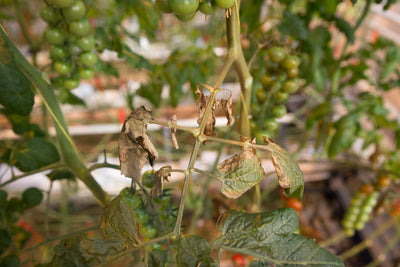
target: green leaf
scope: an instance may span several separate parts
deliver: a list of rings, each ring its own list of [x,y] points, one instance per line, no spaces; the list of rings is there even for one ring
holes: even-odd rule
[[[251,267],[274,267],[274,265],[267,262],[261,261],[253,261],[250,266]]]
[[[10,245],[12,240],[10,233],[5,229],[0,229],[0,255],[6,251]]]
[[[8,196],[8,195],[7,191],[1,190],[0,191],[0,207],[1,207],[5,204],[6,204]]]
[[[218,164],[217,168],[221,174],[220,179],[222,182],[221,188],[221,192],[227,197],[233,199],[240,197],[244,193],[258,183],[264,178],[264,171],[261,165],[261,163],[257,156],[251,151],[246,150],[239,155],[235,155]]]
[[[396,46],[391,46],[387,49],[386,56],[386,60],[381,73],[380,75],[380,79],[384,79],[394,72],[398,67],[400,63],[400,48]]]
[[[296,39],[300,39],[302,40],[306,39],[308,34],[308,30],[304,23],[299,17],[292,13],[286,10],[285,12],[284,10],[284,19],[278,27],[278,28],[282,34],[290,35],[296,38]]]
[[[287,151],[282,148],[270,140],[263,140],[267,143],[267,148],[271,153],[272,160],[278,177],[280,186],[285,189],[286,196],[301,198],[303,194],[304,184],[304,177],[302,172],[297,164],[290,156]]]
[[[123,48],[123,52],[129,64],[133,67],[139,70],[140,70],[143,68],[148,69],[146,70],[154,71],[154,67],[152,65],[147,59],[140,55],[134,52],[126,45],[124,45]]]
[[[241,4],[242,8],[240,8],[240,17],[241,23],[245,23],[247,24],[249,29],[256,29],[260,24],[260,18],[262,7],[263,3],[264,5],[264,0],[251,0],[249,1],[242,1]]]
[[[297,214],[295,210],[291,208],[284,208],[276,211],[251,214],[246,213],[245,211],[233,210],[228,211],[223,217],[218,226],[218,230],[222,231],[220,236],[211,243],[214,248],[250,255],[258,259],[272,263],[276,266],[322,266],[326,267],[331,266],[344,266],[343,261],[327,250],[320,247],[313,240],[293,233],[297,230],[298,224]]]
[[[16,150],[15,155],[15,166],[22,171],[26,172],[41,168],[48,165],[59,161],[60,157],[56,148],[52,143],[48,142],[43,138],[33,138],[28,141],[25,147]]]
[[[161,94],[163,85],[162,82],[158,81],[150,81],[149,83],[145,85],[141,85],[141,87],[137,90],[137,94],[149,100],[155,107],[159,107],[161,103]]]
[[[211,248],[210,244],[203,238],[199,236],[189,235],[182,237],[179,241],[178,245],[177,260],[179,266],[185,267],[198,266],[203,262],[208,264],[213,262],[212,258],[210,258]],[[205,266],[210,266],[209,264]]]
[[[9,254],[2,259],[0,263],[0,266],[5,267],[17,267],[21,266],[21,264],[18,256],[14,254]]]
[[[54,251],[55,255],[50,263],[43,265],[45,266],[64,267],[68,267],[72,266],[77,267],[97,266],[105,262],[109,258],[119,253],[124,249],[121,242],[109,240],[90,239],[86,233],[80,235],[70,239],[65,239],[55,246]]]
[[[108,239],[113,240],[119,240],[130,245],[134,245],[138,242],[137,235],[136,221],[134,215],[135,211],[131,209],[127,203],[119,196],[115,197],[106,208],[102,216],[100,228],[102,229],[104,234]]]
[[[311,129],[316,123],[322,120],[326,117],[327,117],[329,113],[330,113],[332,108],[330,102],[324,102],[312,108],[311,113],[308,115],[306,123],[306,127],[307,129]]]
[[[43,194],[42,193],[39,189],[32,187],[25,190],[22,195],[22,199],[28,208],[31,208],[40,204],[43,198]]]
[[[168,257],[168,255],[167,251],[158,250],[154,250],[149,253],[148,262],[148,266],[153,267],[163,267],[166,265]]]
[[[336,24],[336,26],[341,32],[345,34],[346,37],[350,43],[354,43],[355,38],[354,31],[353,27],[345,20],[344,19],[339,17],[335,17],[334,20]]]
[[[58,96],[59,102],[65,104],[69,104],[79,106],[86,106],[86,103],[80,98],[74,94],[70,91],[66,89],[62,88],[59,93]]]
[[[10,48],[7,40],[4,35],[0,35],[0,96],[0,104],[2,105],[14,113],[21,115],[28,115],[32,110],[34,102],[34,95],[31,82],[23,73],[15,63],[12,52]]]
[[[30,116],[23,116],[13,113],[9,110],[5,109],[1,110],[0,111],[0,112],[6,116],[13,126],[13,131],[17,134],[21,135],[26,134],[30,137],[43,137],[45,136],[44,132],[40,129],[38,125],[30,123]]]
[[[52,172],[47,175],[47,176],[50,180],[51,181],[66,179],[67,180],[75,180],[76,176],[68,169],[64,168],[59,168],[52,171]]]
[[[357,127],[350,127],[346,128],[338,128],[332,138],[328,148],[328,154],[329,158],[333,158],[343,151],[349,149],[354,142],[356,138],[356,135]]]

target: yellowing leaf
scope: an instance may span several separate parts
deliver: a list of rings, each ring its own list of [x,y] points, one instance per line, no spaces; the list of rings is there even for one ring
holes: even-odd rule
[[[264,171],[261,166],[261,162],[253,151],[245,150],[239,155],[235,155],[218,164],[217,168],[221,174],[220,180],[222,180],[221,191],[224,195],[228,198],[234,199],[239,197],[248,190],[263,179],[264,175]]]
[[[148,159],[151,166],[153,166],[153,164],[158,155],[157,151],[146,133],[146,126],[145,119],[152,119],[152,112],[142,106],[131,113],[124,122],[119,140],[119,156],[122,174],[127,177],[133,178],[136,182],[141,183],[142,178],[141,171]]]
[[[264,137],[264,142],[268,144],[268,149],[271,153],[272,160],[278,177],[280,186],[285,189],[286,194],[291,197],[297,197],[301,198],[303,193],[304,185],[304,177],[302,172],[297,164],[290,156],[287,151],[282,148],[270,140]]]

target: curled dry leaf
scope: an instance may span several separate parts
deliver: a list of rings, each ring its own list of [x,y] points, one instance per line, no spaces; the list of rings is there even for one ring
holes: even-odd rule
[[[179,149],[179,147],[176,136],[176,128],[171,128],[173,127],[169,128],[170,133],[171,137],[171,141],[173,144],[175,148],[175,149]],[[175,115],[173,115],[170,121],[171,124],[173,125],[177,125],[177,116]]]
[[[167,181],[168,181],[168,177],[171,175],[169,171],[171,170],[171,166],[165,166],[161,168],[153,175],[153,186],[151,192],[152,199],[162,194],[164,180]]]
[[[133,178],[136,182],[141,183],[142,181],[141,171],[148,159],[151,166],[153,166],[153,164],[158,155],[157,151],[146,133],[146,126],[145,119],[152,119],[152,112],[142,106],[131,113],[124,122],[119,140],[119,156],[121,168],[121,174],[127,177]]]
[[[235,155],[218,164],[217,168],[221,175],[220,179],[222,182],[221,188],[221,192],[228,198],[235,199],[239,197],[244,193],[262,180],[264,176],[264,171],[261,165],[261,163],[256,154],[251,150],[245,150],[239,155]]]
[[[285,189],[285,191],[288,196],[301,198],[303,193],[304,185],[304,177],[302,172],[297,164],[290,156],[287,151],[282,148],[273,142],[271,139],[264,137],[264,141],[268,146],[268,148],[271,153],[272,161],[277,174],[280,186]]]

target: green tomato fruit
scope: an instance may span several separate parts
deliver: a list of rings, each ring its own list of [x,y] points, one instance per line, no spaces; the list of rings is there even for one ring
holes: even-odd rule
[[[62,11],[64,16],[66,20],[71,21],[82,19],[86,14],[86,9],[85,4],[81,1],[76,1],[72,6],[65,8]]]
[[[170,6],[168,0],[156,0],[155,2],[156,6],[161,12],[166,13],[172,13],[173,11]]]
[[[48,28],[46,31],[45,35],[47,40],[49,41],[49,43],[56,45],[60,45],[64,43],[66,37],[64,31],[61,30],[57,28]]]
[[[295,92],[299,89],[299,80],[296,78],[292,79],[290,79],[283,82],[282,86],[282,90],[290,94],[294,93]]]
[[[136,220],[139,224],[143,224],[147,223],[150,217],[149,214],[148,215],[144,209],[137,208],[136,210],[135,208],[135,212],[134,215]]]
[[[260,104],[263,104],[265,101],[267,97],[268,93],[269,92],[266,92],[263,88],[259,88],[256,92],[256,96],[257,100]]]
[[[293,69],[297,68],[300,64],[300,60],[297,56],[289,55],[285,57],[285,58],[282,62],[282,66],[286,69]]]
[[[77,88],[79,85],[79,79],[68,79],[64,81],[64,84],[65,88],[69,89],[70,90]]]
[[[274,106],[271,111],[274,117],[279,118],[283,117],[287,112],[286,107],[284,105],[280,105],[278,106]]]
[[[261,83],[264,85],[262,86],[267,86],[271,85],[274,81],[275,78],[272,76],[268,74],[266,74],[261,77]]]
[[[75,42],[76,45],[83,51],[90,51],[94,48],[95,44],[95,40],[93,36],[91,35],[87,36],[86,36],[78,38]]]
[[[236,0],[215,0],[216,5],[220,7],[220,8],[227,9],[231,8],[234,5],[235,1]]]
[[[174,13],[178,15],[186,15],[190,14],[194,17],[193,13],[198,9],[199,4],[199,0],[169,0],[169,4]]]
[[[51,0],[52,3],[58,8],[66,8],[72,6],[74,4],[75,0]]]
[[[82,19],[72,22],[70,25],[70,32],[75,35],[79,37],[85,36],[89,35],[91,31],[91,27],[90,23],[88,19]]]
[[[215,1],[213,0],[203,0],[199,5],[199,11],[206,15],[209,15],[213,13],[215,9]]]
[[[139,231],[142,236],[149,239],[154,238],[157,234],[157,229],[151,225],[147,225],[141,224],[139,226]]]
[[[192,19],[193,19],[196,14],[196,12],[191,13],[182,15],[180,14],[175,14],[175,15],[179,20],[185,22],[183,21],[188,21]]]
[[[60,74],[69,74],[71,71],[71,65],[67,63],[63,62],[56,62],[54,66],[55,70]]]
[[[95,65],[98,59],[96,54],[92,52],[85,52],[80,55],[80,60],[83,65],[87,67],[91,67]]]
[[[279,124],[275,119],[271,118],[267,118],[264,122],[264,127],[265,127],[267,131],[273,131],[277,129],[279,125]]]
[[[94,75],[94,70],[86,68],[82,68],[84,69],[80,69],[79,74],[79,76],[83,79],[91,79]]]
[[[292,78],[292,79],[297,77],[299,74],[299,70],[298,68],[294,68],[292,69],[288,69],[287,68],[286,73],[288,77],[288,78]]]
[[[40,17],[46,22],[50,24],[55,23],[58,21],[59,21],[60,17],[56,10],[56,9],[53,8],[49,6],[47,6],[40,9]]]
[[[274,47],[269,48],[267,52],[268,52],[268,55],[271,60],[272,61],[277,63],[283,61],[286,56],[285,50],[280,47],[272,46]]]
[[[54,60],[63,60],[67,57],[68,53],[66,47],[58,45],[53,45],[51,49],[50,50],[50,57]]]
[[[287,92],[283,91],[279,91],[277,92],[276,92],[274,96],[276,100],[280,103],[283,103],[287,101],[289,97],[289,94]]]

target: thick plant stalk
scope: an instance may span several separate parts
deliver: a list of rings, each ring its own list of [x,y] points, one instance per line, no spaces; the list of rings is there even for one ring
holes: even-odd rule
[[[25,58],[14,45],[8,37],[2,25],[0,24],[1,39],[7,42],[10,51],[18,67],[34,85],[35,91],[41,98],[53,120],[56,131],[58,141],[62,156],[67,165],[76,176],[86,185],[96,198],[100,205],[105,206],[109,201],[109,196],[97,182],[87,169],[80,158],[73,142],[68,132],[67,125],[57,99],[49,82],[44,76],[44,74],[39,71],[31,64]]]

